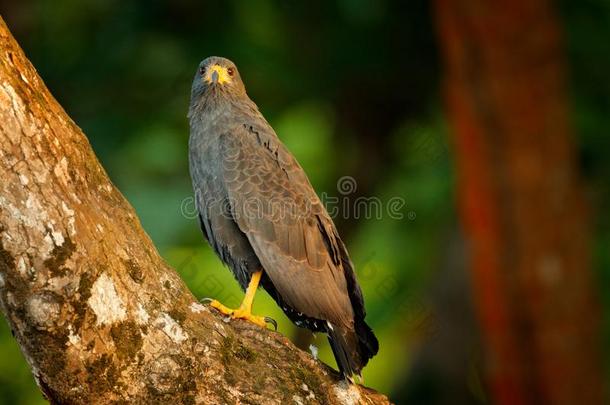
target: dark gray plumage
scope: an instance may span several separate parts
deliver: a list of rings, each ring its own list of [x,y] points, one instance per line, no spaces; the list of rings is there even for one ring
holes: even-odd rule
[[[361,290],[356,280],[352,263],[332,221],[299,164],[283,144],[246,93],[244,85],[234,64],[225,58],[211,57],[201,62],[193,82],[189,113],[190,127],[189,155],[191,175],[203,234],[223,262],[229,266],[241,286],[245,289],[253,273],[263,269],[261,283],[293,322],[314,331],[327,333],[340,370],[346,376],[358,374],[371,357],[377,353],[378,343],[372,331],[364,321],[365,312]]]

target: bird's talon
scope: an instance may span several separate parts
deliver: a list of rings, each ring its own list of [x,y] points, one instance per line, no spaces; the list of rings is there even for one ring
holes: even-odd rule
[[[272,318],[253,315],[248,307],[244,307],[243,305],[236,309],[232,309],[225,306],[216,300],[207,298],[205,298],[200,301],[215,309],[223,315],[223,322],[228,323],[233,319],[243,319],[266,329],[267,323],[271,323],[277,332],[277,323]]]
[[[201,301],[204,302],[209,306],[215,309],[222,314],[228,316],[233,317],[234,315],[235,310],[232,309],[225,306],[218,301],[214,299],[205,298]]]
[[[214,300],[211,298],[205,297],[200,299],[200,303],[201,303],[205,305],[206,304],[211,304]]]
[[[278,329],[278,326],[276,321],[273,318],[265,316],[264,319],[265,323],[269,323],[273,325],[275,331],[279,330]]]

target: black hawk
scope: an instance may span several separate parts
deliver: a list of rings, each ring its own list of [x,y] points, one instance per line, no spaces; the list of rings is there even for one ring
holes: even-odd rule
[[[282,143],[255,104],[248,96],[235,64],[226,58],[210,57],[200,63],[193,82],[189,112],[190,129],[189,150],[190,171],[202,230],[212,248],[233,273],[246,295],[239,309],[230,309],[215,300],[210,300],[210,305],[229,317],[245,319],[264,327],[269,319],[251,314],[253,298],[260,283],[295,324],[313,331],[326,333],[341,373],[348,378],[357,375],[378,350],[378,342],[370,327],[366,324],[363,297],[354,272],[353,264],[332,220],[316,194],[301,166]]]

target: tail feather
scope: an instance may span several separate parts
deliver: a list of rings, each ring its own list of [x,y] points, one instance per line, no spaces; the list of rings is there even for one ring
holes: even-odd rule
[[[351,380],[352,375],[360,375],[362,369],[368,362],[378,351],[378,342],[370,327],[363,321],[356,321],[354,329],[336,326],[329,323],[327,329],[328,339],[341,374]]]
[[[377,339],[369,325],[363,320],[355,322],[355,331],[359,338],[360,347],[360,351],[365,359],[363,366],[368,362],[368,360],[377,354],[379,349],[379,344]]]

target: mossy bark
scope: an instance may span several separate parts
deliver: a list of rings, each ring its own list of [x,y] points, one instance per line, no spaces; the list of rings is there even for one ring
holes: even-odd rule
[[[107,403],[114,402],[147,403],[387,403],[385,396],[360,386],[349,386],[339,381],[336,373],[293,345],[279,334],[239,321],[228,324],[197,302],[175,271],[164,262],[141,227],[133,209],[110,181],[92,151],[86,138],[48,91],[0,18],[0,268],[0,306],[44,395],[53,403]]]

